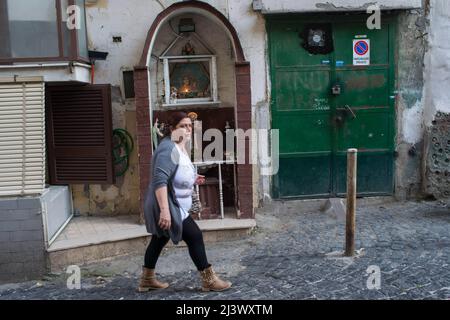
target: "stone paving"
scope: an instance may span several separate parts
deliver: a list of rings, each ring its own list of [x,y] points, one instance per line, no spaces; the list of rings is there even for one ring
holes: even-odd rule
[[[162,279],[171,283],[169,289],[141,294],[135,291],[143,256],[127,256],[82,267],[82,288],[78,290],[68,290],[66,284],[67,274],[52,274],[39,281],[0,286],[0,300],[21,299],[142,299],[168,300],[187,299],[191,300],[220,299],[378,299],[450,299],[450,202],[446,201],[428,202],[407,202],[358,207],[356,246],[358,254],[355,258],[344,258],[340,253],[344,243],[345,220],[322,212],[299,212],[294,205],[287,205],[282,211],[272,212],[268,209],[260,210],[257,216],[258,227],[251,236],[241,240],[207,245],[208,258],[220,275],[232,281],[234,285],[231,290],[219,293],[203,293],[199,291],[199,278],[185,248],[175,248],[165,249],[158,263],[158,271]],[[373,288],[376,282],[370,281],[367,269],[371,266],[377,266],[381,270],[379,288]]]

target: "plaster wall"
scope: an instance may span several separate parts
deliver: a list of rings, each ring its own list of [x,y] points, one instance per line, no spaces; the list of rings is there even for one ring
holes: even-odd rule
[[[395,195],[399,200],[403,200],[421,197],[422,176],[421,169],[421,164],[423,157],[423,140],[424,128],[423,124],[424,104],[423,92],[424,78],[423,60],[427,44],[426,35],[427,29],[426,5],[423,9],[404,10],[398,15],[397,52],[397,81],[396,120],[396,150],[397,156],[395,160]]]

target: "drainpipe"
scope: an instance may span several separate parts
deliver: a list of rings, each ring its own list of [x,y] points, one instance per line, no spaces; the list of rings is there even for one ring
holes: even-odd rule
[[[107,57],[109,53],[108,52],[92,51],[90,49],[89,54],[89,56],[92,67],[91,70],[91,84],[94,84],[95,70],[95,62],[98,60],[106,60]]]
[[[92,60],[91,67],[92,65],[91,70],[91,84],[94,84],[95,70],[95,60]]]

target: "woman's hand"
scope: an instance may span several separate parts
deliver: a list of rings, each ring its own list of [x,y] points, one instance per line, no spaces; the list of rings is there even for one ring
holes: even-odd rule
[[[160,213],[159,225],[161,229],[165,230],[169,230],[171,225],[171,217],[169,209],[162,209]]]
[[[195,184],[199,185],[203,185],[205,182],[205,176],[201,175],[197,175],[197,177],[195,183]]]

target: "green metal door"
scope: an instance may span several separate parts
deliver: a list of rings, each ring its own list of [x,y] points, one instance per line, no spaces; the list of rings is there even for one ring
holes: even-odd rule
[[[395,52],[394,48],[395,24],[393,19],[382,17],[382,25],[380,30],[369,30],[366,26],[367,15],[343,17],[311,16],[277,16],[268,18],[267,28],[269,36],[272,94],[271,107],[273,129],[280,129],[280,164],[278,174],[273,177],[272,194],[274,198],[343,196],[346,191],[346,149],[358,148],[358,195],[384,195],[393,193],[393,167],[395,124],[394,120],[395,90]]]

